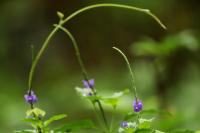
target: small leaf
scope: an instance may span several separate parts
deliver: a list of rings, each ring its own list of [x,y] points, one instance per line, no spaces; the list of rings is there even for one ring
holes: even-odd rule
[[[137,113],[133,112],[129,112],[126,116],[125,114],[124,120],[126,121],[137,117],[139,115]]]
[[[44,122],[44,125],[47,126],[54,121],[56,121],[64,118],[68,116],[64,114],[59,114],[61,115],[57,115],[53,116]]]
[[[158,130],[155,130],[155,133],[166,133]]]
[[[130,128],[126,128],[125,131],[127,133],[133,133],[135,130],[136,129]]]
[[[174,131],[169,132],[171,133],[196,133],[194,131],[188,130],[178,130]]]
[[[106,103],[111,105],[111,107],[112,105],[114,109],[117,105],[119,101],[119,98],[128,93],[129,93],[129,91],[127,88],[126,90],[119,92],[114,93],[111,97],[105,97],[107,98],[103,97],[102,96],[101,100]]]
[[[169,112],[164,110],[158,110],[151,109],[147,110],[142,110],[140,114],[143,115],[164,115],[171,116],[173,115]]]
[[[147,129],[138,129],[133,133],[151,133],[153,130],[149,128]]]
[[[29,129],[25,130],[13,131],[16,133],[35,133],[35,130],[27,130]]]
[[[41,120],[36,119],[32,118],[27,118],[22,121],[27,122],[33,124],[40,122]]]
[[[149,129],[153,120],[155,119],[153,118],[151,119],[139,119],[139,126],[138,124],[139,129]]]
[[[93,128],[94,126],[93,122],[90,120],[83,120],[81,121],[73,122],[65,125],[55,130],[55,132],[72,132],[80,130],[80,129]]]
[[[58,11],[57,14],[60,19],[63,19],[64,18],[64,14],[63,13]]]
[[[33,108],[35,109],[31,109],[26,112],[27,117],[28,117],[34,114],[35,115],[38,117],[42,117],[40,116],[44,117],[46,113],[44,113],[46,112],[38,108]]]
[[[33,118],[27,118],[22,121],[30,123],[30,125],[34,128],[38,127],[42,127],[43,126],[43,122],[41,120]]]

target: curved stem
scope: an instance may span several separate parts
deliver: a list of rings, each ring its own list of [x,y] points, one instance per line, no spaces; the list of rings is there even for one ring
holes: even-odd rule
[[[101,118],[100,117],[97,109],[94,102],[93,104],[92,102],[93,106],[93,107],[95,111],[97,119],[99,123],[102,127],[103,129],[103,123],[101,122]],[[105,132],[105,129],[102,130]]]
[[[87,72],[84,65],[81,57],[79,48],[75,39],[71,33],[70,31],[63,27],[59,25],[54,25],[63,31],[68,35],[71,40],[76,53],[76,56],[82,71],[84,78],[84,79],[88,81],[89,80]]]
[[[133,90],[134,90],[134,94],[136,101],[138,100],[137,91],[134,79],[133,71],[132,70],[129,62],[125,54],[119,49],[115,47],[112,48],[114,49],[120,53],[126,62],[128,68],[131,76],[132,81],[131,79]]]
[[[96,100],[97,103],[101,113],[103,120],[108,131],[109,131],[109,127],[105,114],[104,110],[100,101],[98,100]]]
[[[63,24],[70,20],[74,17],[88,10],[101,7],[113,7],[126,9],[133,10],[137,11],[142,12],[149,15],[154,19],[156,20],[154,21],[158,21],[157,22],[162,28],[166,29],[166,27],[154,14],[149,11],[151,10],[145,9],[144,9],[136,7],[125,5],[120,4],[106,3],[100,3],[102,4],[97,4],[85,7],[73,13],[65,19],[63,20],[62,24]]]
[[[70,20],[74,17],[81,13],[82,13],[88,10],[100,7],[111,7],[122,8],[126,9],[139,11],[149,15],[158,22],[159,25],[165,29],[166,29],[165,25],[153,14],[147,9],[143,9],[131,6],[118,4],[107,3],[103,3],[101,4],[97,4],[89,6],[88,6],[77,11],[73,13],[65,19],[64,20],[59,22],[59,24],[60,26],[64,24]],[[44,42],[41,48],[35,58],[33,62],[33,66],[32,64],[29,74],[29,78],[28,83],[29,91],[31,91],[32,87],[32,80],[33,76],[36,66],[44,51],[48,45],[48,44],[54,35],[58,30],[59,28],[57,27],[56,26],[48,36]]]
[[[52,32],[51,32],[47,38],[39,51],[36,56],[31,67],[29,74],[29,78],[28,82],[29,92],[31,92],[32,88],[32,80],[36,65],[37,65],[39,60],[41,57],[41,56],[48,45],[48,44],[52,38],[54,34],[58,31],[59,28],[57,27],[55,27]]]
[[[55,25],[58,27],[68,35],[72,42],[76,52],[77,61],[78,60],[83,73],[83,75],[86,81],[88,81],[88,76],[85,68],[81,58],[79,49],[77,43],[75,39],[71,33],[70,31],[63,27],[58,25]],[[104,122],[107,129],[109,128],[108,123],[106,119],[105,113],[100,101],[98,100],[96,100],[96,102],[99,108]],[[98,95],[97,94],[94,88],[90,86],[91,90],[92,89],[94,93],[94,95]]]
[[[114,132],[113,131],[113,129],[114,117],[116,109],[116,107],[114,107],[112,111],[111,118],[110,131],[110,133]]]

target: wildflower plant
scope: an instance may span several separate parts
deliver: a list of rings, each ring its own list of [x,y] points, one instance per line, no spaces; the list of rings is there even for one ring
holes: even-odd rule
[[[155,129],[150,125],[156,117],[146,119],[143,115],[152,111],[145,110],[143,109],[144,105],[142,99],[138,95],[134,78],[134,74],[132,70],[129,62],[126,56],[119,48],[113,47],[114,51],[115,50],[122,56],[126,63],[129,71],[130,72],[132,88],[131,90],[126,89],[119,92],[115,92],[110,96],[108,97],[101,95],[96,87],[94,78],[90,78],[86,70],[86,68],[82,60],[79,48],[75,39],[71,32],[63,26],[73,18],[82,13],[89,10],[102,7],[111,7],[132,10],[142,12],[152,17],[161,27],[166,28],[157,17],[148,10],[126,5],[107,3],[103,3],[101,4],[97,4],[85,7],[76,11],[67,17],[65,18],[64,14],[60,12],[56,12],[59,18],[58,24],[54,24],[54,28],[45,40],[41,48],[34,59],[30,70],[28,84],[28,92],[24,95],[25,100],[30,106],[26,113],[26,117],[23,121],[28,123],[32,128],[23,130],[14,131],[20,133],[62,133],[82,131],[86,127],[97,131],[94,132],[113,133],[117,132],[130,133],[162,133],[164,132]],[[83,77],[82,83],[83,83],[82,87],[75,87],[76,92],[80,95],[80,97],[89,101],[94,109],[95,114],[99,124],[95,125],[91,120],[84,120],[70,123],[66,123],[59,127],[53,128],[49,126],[52,122],[65,118],[68,115],[62,114],[53,116],[48,119],[45,118],[46,112],[34,105],[38,102],[38,97],[33,89],[32,82],[36,66],[51,40],[58,31],[63,31],[69,38],[72,42],[73,47],[74,47],[77,60],[80,66]],[[121,97],[129,94],[133,94],[134,98],[132,103],[128,104],[132,106],[132,110],[127,114],[126,114],[122,120],[118,120],[114,118],[114,113],[112,114],[111,118],[109,118],[103,104],[111,105],[113,112],[117,111],[117,106]]]
[[[126,120],[127,116],[126,117],[121,123],[118,131],[121,132],[129,133],[140,132],[140,131],[145,132],[143,131],[149,132],[162,133],[161,131],[151,128],[151,123],[154,119],[155,118],[147,119],[143,119],[140,112],[142,112],[143,106],[142,100],[139,100],[135,83],[134,78],[133,72],[131,68],[130,64],[125,54],[119,49],[115,47],[113,47],[117,52],[121,54],[126,62],[128,68],[131,76],[132,86],[134,97],[135,99],[133,101],[133,111],[135,112],[130,112],[128,115],[130,116],[130,113],[132,116],[130,118],[133,116],[137,118],[134,121],[127,119]],[[132,115],[133,114],[135,115]]]

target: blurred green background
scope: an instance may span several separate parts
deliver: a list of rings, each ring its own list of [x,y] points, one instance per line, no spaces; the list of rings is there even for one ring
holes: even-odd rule
[[[112,50],[111,46],[116,46],[123,50],[128,56],[135,72],[136,80],[139,96],[144,102],[144,109],[163,109],[170,112],[172,116],[158,119],[156,125],[161,130],[166,131],[177,129],[190,129],[195,130],[200,129],[200,104],[199,100],[200,88],[200,38],[200,29],[199,4],[197,0],[156,0],[152,1],[146,0],[131,0],[127,1],[117,0],[59,0],[55,1],[41,0],[1,0],[0,5],[0,92],[0,132],[6,133],[21,129],[27,126],[21,121],[25,116],[25,111],[30,107],[25,102],[23,97],[27,90],[28,73],[31,65],[31,54],[30,45],[34,45],[36,53],[41,46],[44,40],[53,27],[53,24],[59,22],[55,11],[61,11],[67,16],[78,9],[96,3],[109,2],[125,4],[149,9],[159,17],[168,28],[165,32],[153,19],[142,13],[127,10],[111,8],[100,8],[89,11],[80,15],[69,22],[65,25],[74,35],[77,40],[87,69],[91,78],[95,78],[96,87],[100,94],[110,95],[115,91],[119,91],[130,87],[130,79],[128,71],[124,62],[120,56]],[[90,118],[96,120],[90,104],[80,98],[74,90],[75,86],[82,86],[82,75],[74,53],[74,50],[69,39],[60,31],[50,43],[47,50],[37,66],[34,81],[34,89],[39,98],[39,102],[36,106],[46,110],[49,116],[61,113],[68,113],[68,118],[64,121],[66,122]],[[119,106],[116,115],[119,119],[126,113],[132,110],[132,98],[131,94],[123,98]],[[108,117],[112,109],[105,105]],[[116,119],[115,123],[120,123]]]

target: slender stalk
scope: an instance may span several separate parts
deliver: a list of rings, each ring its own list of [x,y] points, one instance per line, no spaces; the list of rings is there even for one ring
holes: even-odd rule
[[[103,125],[100,118],[98,111],[95,105],[95,103],[91,103],[93,104],[93,107],[95,111],[97,119],[100,125],[103,127]],[[105,132],[105,129],[102,130]]]
[[[31,92],[32,88],[32,80],[33,76],[36,66],[38,63],[38,62],[47,46],[48,46],[48,44],[54,35],[58,30],[58,27],[55,27],[52,32],[51,32],[47,38],[39,51],[36,56],[31,67],[29,74],[29,78],[28,82],[29,92]]]
[[[131,79],[133,89],[134,91],[134,96],[136,100],[136,102],[138,102],[138,98],[137,91],[134,79],[133,71],[132,70],[129,62],[125,54],[119,49],[115,47],[113,47],[113,49],[120,53],[124,59],[126,63],[130,73],[131,77],[132,81]],[[136,120],[137,124],[141,123],[139,121],[140,117],[140,113],[137,113],[137,122]]]
[[[120,4],[106,3],[100,3],[102,4],[97,4],[85,7],[73,13],[65,19],[63,20],[62,24],[63,24],[70,20],[74,17],[80,14],[85,11],[96,8],[103,7],[110,7],[121,8],[126,9],[133,10],[145,13],[146,14],[151,16],[162,28],[166,29],[166,27],[154,14],[149,11],[151,10],[145,9],[144,9],[136,7],[125,5]]]
[[[71,33],[70,31],[63,27],[59,25],[55,25],[57,24],[54,25],[63,31],[68,35],[72,42],[73,46],[75,50],[77,59],[82,71],[82,73],[84,77],[84,79],[88,81],[89,80],[87,72],[84,65],[81,57],[79,48],[75,39]]]
[[[120,53],[126,62],[128,68],[130,73],[131,77],[132,80],[131,80],[133,91],[134,89],[134,95],[137,102],[138,99],[137,91],[134,78],[133,72],[131,68],[130,64],[125,54],[119,49],[115,47],[112,48],[114,49]]]
[[[88,83],[89,81],[88,76],[82,60],[81,58],[79,49],[77,43],[75,39],[71,33],[70,31],[63,27],[58,25],[54,25],[58,27],[68,35],[72,42],[76,52],[76,56],[81,68],[84,78]],[[98,100],[96,100],[96,102],[99,108],[104,122],[107,129],[109,128],[108,123],[106,119],[105,113],[100,101]],[[89,87],[93,90],[94,94],[94,95],[98,95],[97,94],[95,90],[92,86]]]
[[[116,109],[116,107],[114,107],[112,112],[111,119],[110,129],[110,133],[114,132],[113,131],[113,129],[114,117]]]
[[[58,25],[62,26],[63,25],[70,20],[76,16],[88,10],[101,7],[110,7],[121,8],[126,9],[133,10],[145,13],[146,14],[151,16],[162,28],[166,29],[165,25],[153,14],[147,9],[143,9],[131,6],[118,4],[107,3],[103,3],[101,4],[97,4],[88,6],[76,11],[77,12],[72,13],[72,14],[62,21],[60,21]],[[58,30],[60,28],[56,27],[50,32],[50,33],[44,42],[41,48],[37,54],[34,60],[29,73],[29,78],[28,83],[29,91],[31,91],[32,87],[32,80],[35,70],[36,67],[41,57],[48,45],[48,44],[51,40],[55,34]]]
[[[97,104],[99,107],[103,120],[107,129],[108,130],[109,130],[109,126],[106,118],[104,110],[100,101],[98,100],[96,100]]]

